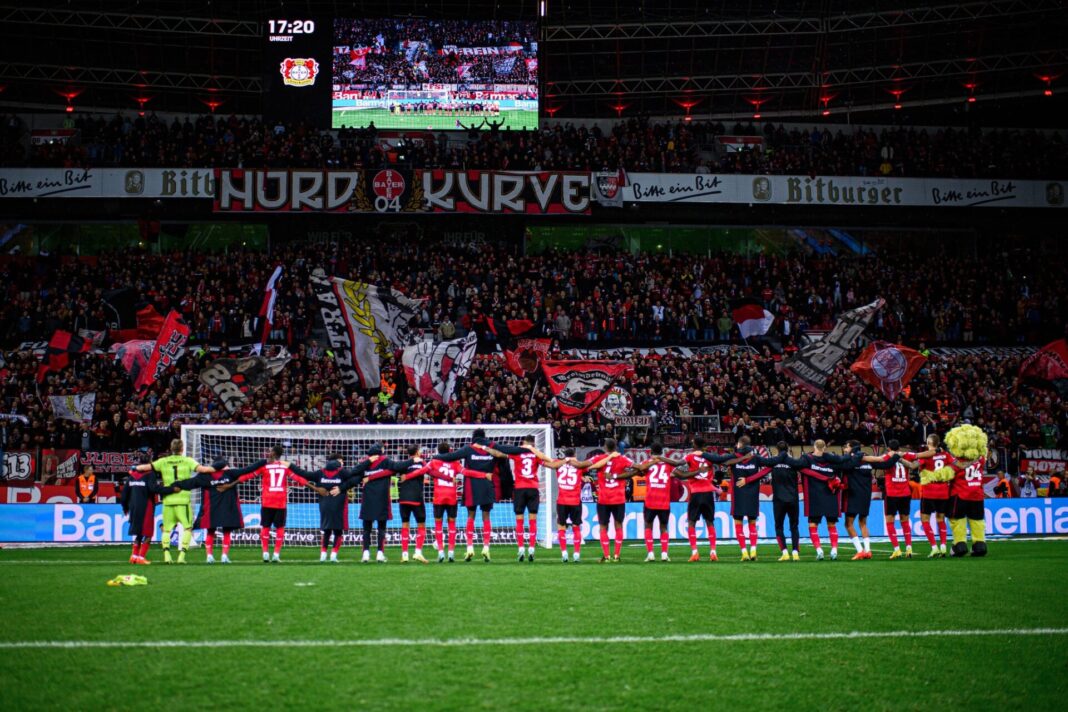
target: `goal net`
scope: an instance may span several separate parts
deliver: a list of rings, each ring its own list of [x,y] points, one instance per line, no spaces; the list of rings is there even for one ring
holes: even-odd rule
[[[552,428],[547,424],[518,425],[430,425],[412,426],[388,425],[182,425],[181,434],[186,454],[204,465],[225,456],[233,467],[242,467],[265,457],[272,446],[281,445],[285,452],[283,458],[307,470],[315,470],[325,466],[327,453],[339,452],[350,467],[363,459],[372,445],[381,444],[385,455],[394,459],[406,459],[409,446],[422,446],[426,460],[434,454],[440,441],[449,441],[455,449],[469,443],[474,429],[482,427],[491,443],[518,445],[524,436],[534,436],[537,448],[551,456],[554,452]],[[311,488],[290,486],[285,537],[286,545],[316,545],[320,542],[318,496]],[[260,510],[259,505],[261,483],[257,479],[238,485],[246,529],[234,533],[233,544],[259,545]],[[553,471],[541,468],[541,511],[538,518],[538,540],[544,546],[553,547],[555,500]],[[491,544],[516,543],[515,518],[510,499],[502,500],[499,496],[491,514],[493,537]],[[359,514],[362,491],[362,485],[350,491],[349,530],[345,535],[345,544],[360,544],[362,536]],[[400,545],[401,527],[394,479],[392,515],[387,532],[387,545]],[[431,485],[428,477],[424,493],[427,510],[428,530],[433,531]],[[462,543],[467,511],[461,506],[458,512],[457,525]],[[481,514],[475,528],[475,544],[482,544]],[[194,490],[194,506],[199,508],[201,492]],[[511,467],[507,461],[498,462],[498,472]],[[416,529],[413,524],[409,534],[414,540]]]

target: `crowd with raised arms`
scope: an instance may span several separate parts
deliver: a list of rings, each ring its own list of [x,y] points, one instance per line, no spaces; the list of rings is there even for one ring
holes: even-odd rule
[[[621,167],[631,172],[717,173],[1027,179],[1063,179],[1068,157],[1068,145],[1062,133],[1029,131],[902,128],[844,130],[837,128],[648,120],[635,118],[619,121],[604,129],[578,121],[558,123],[529,131],[503,130],[470,134],[467,141],[449,142],[441,133],[406,150],[404,166],[423,168],[613,171]],[[179,167],[380,168],[389,167],[389,154],[373,131],[321,131],[307,125],[266,122],[259,118],[206,115],[173,120],[116,114],[73,117],[72,125],[80,131],[77,141],[66,144],[43,144],[24,149],[26,128],[15,117],[6,128],[9,137],[0,156],[7,165],[90,167],[108,166]],[[716,139],[725,135],[755,136],[762,142],[742,151],[727,151]],[[517,60],[514,71],[527,66]]]

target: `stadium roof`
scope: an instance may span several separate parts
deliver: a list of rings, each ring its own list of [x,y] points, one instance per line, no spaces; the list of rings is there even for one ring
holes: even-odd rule
[[[802,117],[872,111],[890,112],[897,105],[941,120],[965,109],[998,107],[1003,114],[1041,125],[1043,114],[1060,117],[1068,87],[1068,8],[1063,0],[996,0],[926,5],[881,3],[879,9],[839,0],[780,2],[772,0],[726,3],[679,0],[648,2],[546,0],[541,57],[544,108],[559,117],[658,115]],[[54,2],[29,0],[28,4],[0,3],[0,21],[5,25],[5,60],[0,66],[3,104],[60,108],[67,102],[102,108],[203,111],[209,102],[220,102],[220,112],[260,113],[263,21],[270,17],[388,16],[538,18],[538,1],[486,2],[451,0],[353,2],[175,2]]]

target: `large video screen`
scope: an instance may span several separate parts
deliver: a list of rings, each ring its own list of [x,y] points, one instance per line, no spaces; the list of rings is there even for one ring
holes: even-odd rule
[[[538,47],[536,22],[485,20],[460,21],[408,19],[335,19],[332,76],[332,127],[426,130],[454,130],[483,129],[525,130],[538,127]]]

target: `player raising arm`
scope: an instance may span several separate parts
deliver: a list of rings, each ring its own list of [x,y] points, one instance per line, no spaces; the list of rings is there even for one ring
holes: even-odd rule
[[[162,486],[172,491],[163,497],[163,533],[161,542],[164,553],[164,563],[172,563],[170,551],[170,534],[179,523],[183,528],[179,548],[178,563],[183,564],[187,561],[185,555],[192,537],[191,494],[187,491],[173,491],[173,482],[190,478],[195,473],[213,473],[212,468],[200,465],[193,459],[183,455],[183,445],[181,439],[173,439],[170,444],[170,453],[152,463],[140,465],[135,469],[145,472],[153,470],[159,473]]]
[[[574,463],[577,468],[584,469],[597,470],[597,514],[602,555],[601,563],[612,561],[619,562],[624,534],[624,525],[626,494],[625,487],[622,482],[608,475],[620,476],[626,468],[632,466],[633,462],[618,452],[616,439],[609,438],[604,441],[605,453],[585,461]],[[609,557],[609,538],[608,529],[610,522],[614,525],[615,545],[614,556]]]
[[[128,477],[122,489],[120,500],[123,513],[127,516],[129,535],[133,537],[132,551],[129,562],[133,564],[146,565],[150,564],[146,557],[155,528],[155,507],[161,494],[174,491],[173,488],[166,488],[160,483],[158,474],[149,467],[148,471],[135,467],[129,470]]]
[[[609,477],[616,480],[632,478],[647,472],[647,489],[643,508],[644,524],[644,537],[647,554],[645,562],[655,562],[653,539],[653,523],[658,521],[661,558],[664,562],[670,561],[668,550],[670,535],[669,526],[670,504],[670,481],[674,466],[658,458],[664,453],[662,444],[655,442],[650,447],[651,458],[639,463],[628,467],[619,475],[610,474]]]
[[[480,428],[473,431],[472,443],[446,454],[441,454],[436,458],[444,462],[463,462],[462,467],[482,473],[485,477],[472,479],[465,482],[463,497],[468,516],[465,529],[467,548],[465,561],[472,561],[474,554],[474,539],[475,515],[478,510],[482,510],[482,557],[485,562],[490,563],[490,543],[492,539],[491,514],[496,497],[492,476],[496,470],[497,458],[486,450],[493,445],[486,437],[485,430]]]
[[[949,509],[950,486],[948,481],[930,479],[933,473],[954,461],[953,456],[942,447],[941,438],[936,434],[931,434],[926,438],[927,450],[919,453],[908,453],[903,456],[904,461],[919,462],[921,479],[921,518],[923,529],[931,548],[928,558],[946,557],[947,552],[947,534],[946,515]],[[931,519],[934,514],[938,527],[938,538],[940,545],[936,545],[935,535]]]
[[[329,549],[329,562],[338,563],[338,553],[342,545],[344,534],[348,529],[348,490],[359,484],[360,478],[354,477],[351,469],[344,469],[344,458],[338,453],[327,454],[327,462],[322,469],[315,471],[307,471],[291,463],[281,463],[289,466],[292,471],[307,480],[308,486],[313,488],[319,495],[319,504],[321,539],[320,562],[326,562]]]
[[[582,540],[582,515],[581,494],[584,480],[592,482],[593,478],[587,477],[585,470],[578,467],[574,448],[566,448],[564,452],[565,458],[543,462],[546,467],[556,472],[558,490],[557,509],[558,542],[561,550],[561,561],[565,563],[569,562],[567,547],[567,526],[572,526],[573,561],[579,564]]]
[[[890,559],[902,558],[902,552],[900,547],[895,524],[895,517],[899,518],[906,546],[904,558],[912,558],[912,532],[910,519],[912,497],[909,469],[918,469],[919,465],[913,461],[902,458],[898,459],[882,480],[882,486],[884,501],[884,514],[887,533],[893,548]],[[896,440],[889,440],[888,449],[895,452],[900,451],[900,443]]]
[[[852,456],[838,456],[826,452],[826,441],[819,439],[814,442],[814,449],[812,453],[804,454],[799,458],[793,458],[783,453],[781,461],[798,470],[801,475],[804,495],[805,516],[808,520],[810,537],[818,561],[825,558],[817,529],[821,521],[826,519],[831,545],[831,559],[836,561],[838,538],[837,524],[840,514],[839,492],[842,486],[838,471],[852,466],[853,460]]]
[[[239,478],[240,483],[257,477],[261,478],[261,525],[260,536],[263,561],[279,563],[284,540],[287,510],[289,481],[291,480],[302,486],[307,485],[307,480],[290,469],[288,462],[282,462],[283,448],[279,445],[272,447],[267,463],[253,472]],[[275,540],[273,557],[269,555],[269,546],[272,526],[274,528]]]
[[[352,475],[363,480],[360,516],[362,523],[362,562],[366,563],[370,561],[370,545],[372,526],[377,523],[377,546],[376,561],[383,564],[387,561],[384,552],[387,525],[391,518],[392,510],[390,495],[391,479],[396,474],[407,472],[413,464],[422,461],[418,458],[397,461],[387,457],[383,454],[381,445],[375,444],[368,449],[369,457],[353,468]]]
[[[439,563],[446,561],[446,551],[443,528],[444,518],[448,517],[448,562],[452,564],[455,560],[456,523],[458,495],[457,488],[459,475],[476,479],[484,479],[493,475],[480,471],[463,468],[459,463],[442,461],[439,456],[450,454],[451,446],[449,442],[443,440],[437,447],[437,456],[422,467],[409,471],[400,478],[402,487],[405,482],[419,479],[428,474],[433,478],[433,509],[435,521],[435,539]]]
[[[535,437],[528,435],[522,438],[520,447],[498,444],[486,449],[497,458],[507,457],[510,463],[514,481],[513,505],[516,521],[515,528],[518,550],[517,560],[521,562],[528,558],[533,563],[537,541],[537,518],[540,503],[539,476],[540,464],[551,460],[535,448]],[[529,546],[524,550],[525,539],[524,514],[526,512],[529,523]]]
[[[876,470],[886,470],[894,468],[899,458],[897,453],[879,456],[864,455],[859,441],[851,440],[846,443],[847,452],[853,456],[855,465],[851,468],[845,470],[843,478],[846,485],[844,493],[844,509],[846,529],[856,550],[853,560],[864,560],[871,559],[870,537],[867,522],[872,496],[874,474]],[[858,537],[854,522],[859,519],[862,540]]]
[[[206,554],[206,563],[210,564],[214,563],[214,546],[215,530],[221,528],[223,533],[221,562],[225,564],[231,563],[228,555],[230,549],[232,532],[244,526],[236,485],[240,477],[256,470],[267,463],[263,459],[244,468],[228,468],[229,463],[225,458],[221,458],[212,463],[212,473],[199,473],[191,478],[174,482],[174,486],[183,490],[201,489],[205,490],[202,496],[200,508],[193,524],[193,529],[205,529],[204,545]]]

